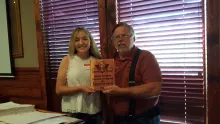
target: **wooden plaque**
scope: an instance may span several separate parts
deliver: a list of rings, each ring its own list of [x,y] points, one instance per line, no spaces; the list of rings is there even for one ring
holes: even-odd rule
[[[100,59],[96,60],[91,60],[90,65],[90,70],[91,78],[90,76],[91,81],[91,85],[96,91],[100,91],[101,90],[106,86],[114,85],[115,83],[115,72],[114,59]]]

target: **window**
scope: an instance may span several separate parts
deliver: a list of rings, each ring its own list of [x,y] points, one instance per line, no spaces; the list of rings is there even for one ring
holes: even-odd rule
[[[68,49],[70,37],[73,30],[77,27],[82,27],[82,26],[88,29],[91,33],[99,48],[100,48],[99,26],[98,13],[98,1],[96,0],[40,0],[41,20],[43,33],[43,37],[45,46],[45,54],[47,70],[47,77],[50,79],[55,79],[57,74],[57,72],[60,62],[64,56],[68,54]]]
[[[134,27],[136,34],[136,41],[135,45],[142,49],[151,51],[156,57],[161,68],[163,78],[162,91],[160,99],[161,111],[161,122],[178,123],[205,123],[205,97],[204,92],[205,88],[203,76],[204,63],[203,58],[203,43],[204,39],[203,26],[203,0],[117,0],[117,16],[119,22],[126,22]]]
[[[117,18],[119,22],[126,22],[134,27],[136,34],[136,41],[135,45],[142,49],[149,50],[156,56],[161,68],[163,79],[162,91],[160,99],[161,113],[162,116],[161,121],[171,123],[205,123],[205,99],[204,66],[203,56],[204,54],[204,27],[203,0],[117,0]],[[60,62],[63,56],[67,55],[69,41],[71,33],[75,27],[83,26],[89,29],[93,36],[99,48],[100,48],[98,1],[104,1],[100,0],[40,0],[41,12],[41,19],[43,34],[47,72],[48,79],[55,79]],[[105,7],[115,0],[107,0]],[[114,10],[106,10],[106,13],[112,12]],[[112,16],[106,15],[108,19]],[[107,32],[111,32],[109,29]]]

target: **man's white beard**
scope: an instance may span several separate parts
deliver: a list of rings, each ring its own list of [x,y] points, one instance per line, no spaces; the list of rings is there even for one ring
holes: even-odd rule
[[[119,53],[123,53],[129,50],[127,49],[129,48],[124,47],[120,47],[120,49],[118,46],[118,51]]]
[[[129,49],[127,47],[123,47],[122,49],[122,47],[118,49],[119,56],[123,57],[124,55],[125,54],[129,52]]]

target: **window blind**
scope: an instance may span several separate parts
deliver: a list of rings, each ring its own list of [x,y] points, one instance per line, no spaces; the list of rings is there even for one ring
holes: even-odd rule
[[[55,79],[57,74],[57,72],[60,62],[64,56],[68,54],[68,50],[70,38],[72,31],[77,27],[84,27],[88,29],[92,35],[99,49],[100,47],[99,27],[98,12],[98,1],[96,0],[40,0],[41,20],[43,35],[45,55],[47,72],[47,78],[51,79]]]
[[[203,46],[204,36],[203,29],[204,25],[203,18],[203,0],[117,0],[117,16],[119,22],[126,22],[131,25],[132,25],[136,33],[136,40],[135,45],[142,49],[151,51],[156,57],[161,69],[163,81],[162,86],[162,90],[160,98],[161,114],[161,123],[197,123],[195,124],[205,123],[205,96],[204,91],[205,89],[203,71],[204,73],[204,63],[203,58],[204,50]]]

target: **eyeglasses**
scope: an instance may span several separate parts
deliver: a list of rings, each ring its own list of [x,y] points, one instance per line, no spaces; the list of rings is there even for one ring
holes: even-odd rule
[[[121,34],[119,35],[118,35],[114,37],[112,35],[111,40],[113,41],[117,41],[121,39],[122,38],[123,39],[127,39],[131,37],[132,35]]]

